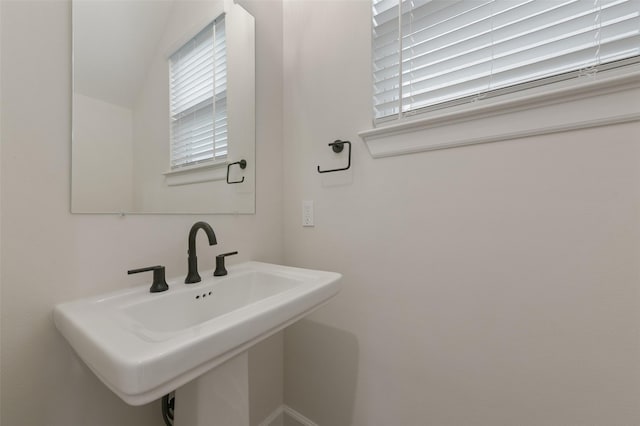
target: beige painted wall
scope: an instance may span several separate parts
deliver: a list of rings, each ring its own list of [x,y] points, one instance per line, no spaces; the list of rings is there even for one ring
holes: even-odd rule
[[[201,269],[212,268],[214,255],[225,250],[239,250],[240,254],[230,261],[234,263],[249,259],[282,262],[281,151],[282,129],[281,108],[282,100],[280,7],[278,3],[246,2],[254,15],[272,14],[277,18],[257,26],[257,97],[257,215],[140,216],[70,215],[70,7],[68,1],[2,1],[1,5],[2,97],[1,229],[2,293],[1,308],[1,365],[2,424],[13,426],[128,425],[157,425],[161,423],[158,403],[140,407],[129,407],[103,386],[78,358],[54,327],[51,315],[53,306],[59,302],[144,283],[148,277],[126,275],[126,269],[153,264],[165,264],[170,277],[186,274],[186,239],[189,228],[197,220],[207,220],[217,232],[219,245],[211,249],[200,236],[197,247]],[[250,383],[252,395],[259,395],[257,412],[272,411],[281,403],[281,381],[260,377]],[[276,335],[275,342],[266,341],[268,355],[250,354],[251,369],[281,368],[281,346]],[[252,424],[257,415],[252,405]]]
[[[284,0],[284,43],[285,79],[284,205],[285,263],[343,272],[343,289],[337,298],[312,316],[285,331],[285,403],[322,426],[454,425],[497,426],[640,425],[640,313],[638,296],[640,241],[640,122],[383,159],[372,159],[356,133],[371,127],[369,1]],[[340,174],[318,175],[315,166],[330,167],[334,161],[327,143],[339,138],[353,141],[352,170]],[[301,228],[301,200],[315,200],[315,228]]]

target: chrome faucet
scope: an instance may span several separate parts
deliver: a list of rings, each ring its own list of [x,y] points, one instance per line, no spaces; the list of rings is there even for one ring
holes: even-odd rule
[[[196,250],[196,243],[195,245],[197,231],[202,228],[207,235],[210,246],[217,244],[217,240],[214,232],[211,226],[205,222],[196,222],[191,228],[188,238],[188,273],[185,279],[185,284],[201,282],[201,278],[198,272]]]

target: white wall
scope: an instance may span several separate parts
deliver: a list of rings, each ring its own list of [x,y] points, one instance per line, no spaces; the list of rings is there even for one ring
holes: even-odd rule
[[[283,118],[283,20],[281,0],[241,0],[240,4],[255,17],[256,45],[256,180],[256,214],[254,220],[228,216],[230,232],[238,235],[238,241],[258,247],[247,259],[283,262],[283,249],[282,210],[283,202],[282,192],[283,166],[282,162]],[[249,361],[250,423],[255,426],[264,419],[283,403],[283,333],[279,333],[251,351]],[[251,229],[242,229],[247,225]]]
[[[640,242],[640,122],[383,159],[372,159],[356,132],[370,128],[370,4],[368,0],[346,1],[285,0],[284,5],[284,35],[285,87],[284,200],[285,263],[343,272],[343,289],[337,298],[308,319],[288,328],[285,335],[285,403],[322,426],[513,425],[640,425],[640,312],[638,299]],[[314,167],[335,165],[327,143],[339,138],[353,141],[352,171],[320,176]],[[315,200],[315,228],[301,228],[301,200]]]
[[[80,94],[74,93],[73,98],[74,105],[73,112],[74,133],[73,138],[73,153],[72,208],[74,212],[108,212],[117,211],[124,212],[131,211],[133,206],[133,158],[132,135],[133,131],[132,110]]]
[[[140,407],[129,407],[103,386],[79,359],[54,327],[51,312],[56,303],[147,282],[148,276],[126,276],[126,269],[154,264],[164,264],[170,276],[186,275],[186,241],[189,228],[196,220],[207,220],[218,234],[219,245],[212,249],[199,237],[198,250],[201,269],[212,268],[214,255],[225,250],[239,250],[240,254],[229,261],[234,263],[250,259],[282,262],[281,151],[282,129],[281,107],[282,94],[280,17],[258,26],[257,49],[257,130],[256,154],[258,159],[256,214],[244,216],[179,215],[161,216],[70,215],[70,117],[71,112],[70,27],[70,6],[68,1],[2,1],[1,42],[2,59],[1,82],[2,100],[1,226],[2,296],[1,304],[2,423],[10,426],[131,425],[161,425],[158,403]],[[260,377],[250,382],[251,393],[262,402],[252,412],[252,424],[256,424],[256,412],[271,411],[281,403],[281,381]],[[266,342],[262,352],[250,354],[250,369],[281,369],[281,348],[276,336],[274,341]],[[257,2],[250,8],[256,17],[265,14],[281,15],[279,3],[261,4]],[[265,402],[272,402],[272,406],[265,408]]]

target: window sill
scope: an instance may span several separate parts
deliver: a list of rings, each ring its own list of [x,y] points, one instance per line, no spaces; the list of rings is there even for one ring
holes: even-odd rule
[[[226,161],[219,162],[189,166],[175,170],[168,171],[162,174],[165,176],[165,183],[169,186],[175,186],[221,180],[226,180],[226,169],[228,162]]]
[[[441,149],[500,141],[628,122],[640,120],[640,64],[599,73],[594,76],[565,81],[516,93],[437,111],[406,119],[399,122],[359,133],[366,144],[372,157],[378,158]]]

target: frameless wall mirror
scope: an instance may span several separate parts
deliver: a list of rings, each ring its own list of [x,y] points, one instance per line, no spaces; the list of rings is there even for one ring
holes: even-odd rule
[[[72,168],[71,209],[73,213],[234,213],[249,214],[255,212],[255,31],[254,17],[232,0],[72,0],[73,45],[72,142]]]

